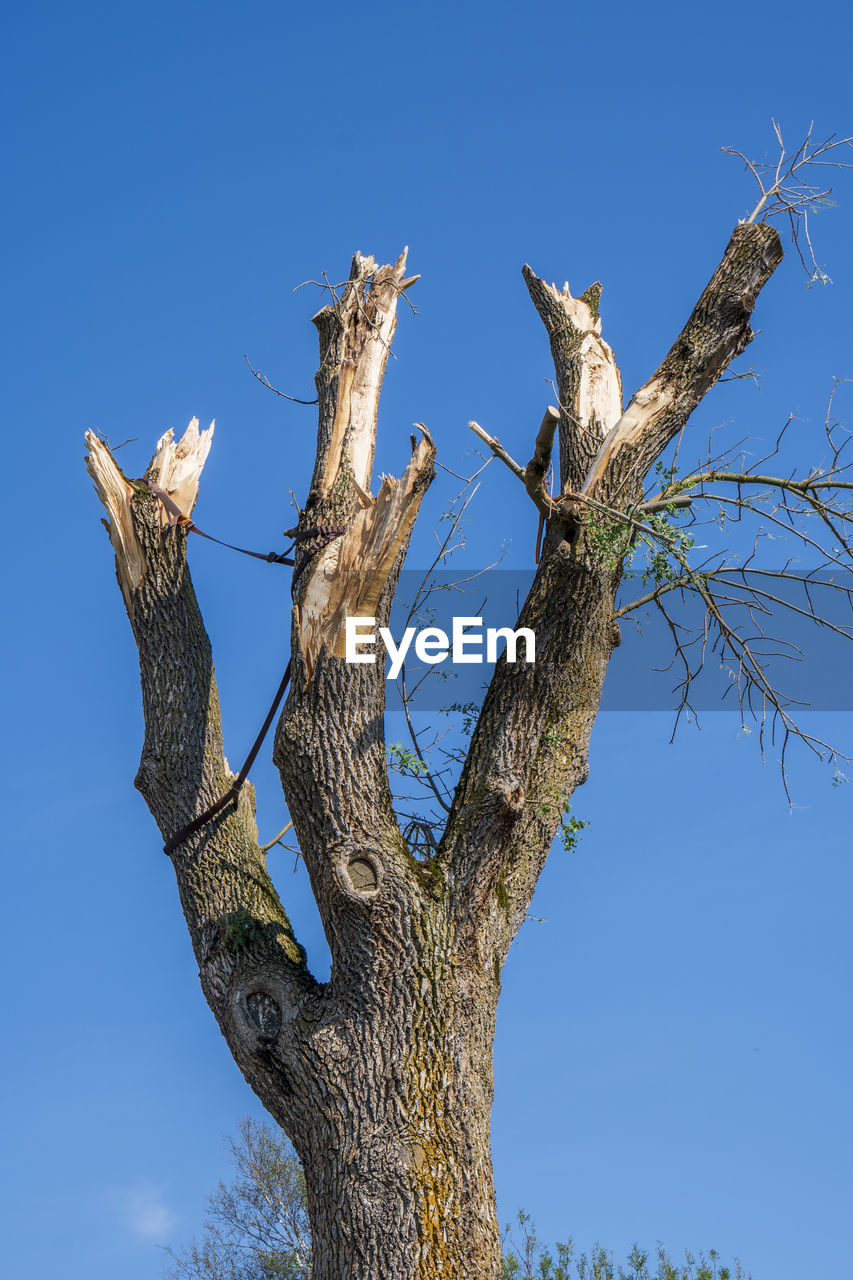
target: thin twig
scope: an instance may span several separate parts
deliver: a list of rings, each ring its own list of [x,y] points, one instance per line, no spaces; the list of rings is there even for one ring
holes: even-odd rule
[[[253,367],[246,353],[244,353],[244,359],[255,378],[264,386],[279,396],[291,402],[303,405],[315,405],[319,402],[317,398],[310,400],[299,399],[289,395],[281,391],[271,384],[266,377]]]
[[[289,820],[274,838],[265,844],[260,846],[260,850],[261,854],[265,854],[275,846],[281,843],[283,837],[293,826],[293,822]]]

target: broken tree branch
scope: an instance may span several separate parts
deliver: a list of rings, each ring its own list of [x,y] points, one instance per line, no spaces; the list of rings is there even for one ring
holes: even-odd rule
[[[527,492],[540,514],[546,519],[553,515],[556,507],[545,491],[544,481],[550,462],[554,436],[559,420],[559,413],[554,407],[548,406],[538,432],[533,456],[526,467],[521,466],[508,452],[495,437],[490,436],[476,421],[470,420],[467,426],[524,485]]]
[[[619,495],[638,485],[661,452],[687,422],[689,415],[735,357],[741,353],[753,336],[749,322],[758,293],[784,256],[777,231],[767,224],[739,224],[734,231],[722,259],[679,336],[653,377],[636,392],[623,414],[607,434],[583,482],[581,493],[595,495],[616,506]]]
[[[601,337],[600,303],[602,290],[600,283],[595,283],[576,299],[571,294],[568,283],[560,290],[541,279],[525,264],[522,273],[530,295],[549,336],[559,397],[560,491],[579,489],[602,440],[621,414],[621,380],[612,349]]]
[[[830,284],[830,278],[817,264],[809,227],[809,215],[829,204],[832,186],[823,187],[823,174],[819,183],[809,181],[806,172],[815,169],[852,167],[849,163],[826,157],[842,148],[853,146],[853,137],[840,138],[834,133],[820,143],[812,143],[813,121],[803,140],[792,154],[787,152],[779,123],[771,120],[779,150],[777,159],[771,162],[753,161],[740,151],[729,147],[720,148],[725,153],[740,158],[755,180],[760,190],[760,197],[745,221],[749,223],[764,222],[774,217],[787,216],[795,250],[812,283]]]

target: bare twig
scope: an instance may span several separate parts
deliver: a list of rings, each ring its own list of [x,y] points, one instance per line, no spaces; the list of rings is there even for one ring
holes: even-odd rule
[[[648,566],[641,576],[654,579],[648,591],[616,609],[616,617],[622,619],[651,604],[662,614],[673,640],[674,656],[682,668],[676,725],[684,710],[696,715],[690,703],[690,689],[710,650],[729,663],[730,689],[736,695],[742,718],[754,715],[760,722],[759,741],[764,751],[766,733],[780,740],[783,783],[787,794],[786,751],[795,737],[822,758],[836,764],[846,758],[827,743],[806,731],[794,716],[795,701],[784,696],[773,682],[767,663],[776,656],[802,657],[795,645],[768,634],[767,624],[781,608],[845,640],[853,640],[853,627],[830,615],[823,606],[827,591],[853,608],[853,580],[838,581],[825,577],[826,568],[853,569],[853,510],[848,499],[853,483],[847,479],[846,449],[851,437],[839,435],[839,424],[831,418],[832,395],[823,427],[831,455],[828,463],[802,476],[769,473],[762,469],[778,453],[790,420],[783,427],[772,451],[751,468],[742,454],[736,467],[725,457],[710,459],[689,476],[679,478],[671,471],[658,493],[636,510],[638,514],[664,513],[656,524],[644,524],[633,531],[630,549],[633,553],[649,548]],[[759,521],[751,553],[739,568],[725,549],[714,553],[698,568],[687,561],[692,539],[673,529],[672,520],[683,498],[690,498],[689,519],[697,525],[698,504],[705,503],[714,524],[751,517]],[[755,562],[759,547],[775,528],[817,555],[817,565],[795,573],[789,561],[777,570]],[[705,609],[701,634],[687,631],[674,617],[664,601],[678,594],[683,598],[690,593],[699,596]],[[822,539],[807,521],[818,519],[830,536]],[[634,517],[632,511],[608,513],[612,522]],[[699,645],[698,660],[690,661],[693,645]]]
[[[282,843],[282,838],[293,826],[292,821],[288,821],[275,837],[265,844],[260,846],[260,853],[265,854],[275,846]]]
[[[500,460],[524,483],[525,477],[525,468],[513,459],[496,438],[491,436],[475,421],[471,420],[467,425],[481,441],[483,441],[496,457]]]
[[[258,370],[254,368],[249,360],[248,355],[244,352],[244,359],[255,378],[264,386],[279,396],[291,402],[303,405],[317,405],[318,399],[309,400],[299,399],[291,396],[281,391],[270,383],[266,377]]]
[[[811,239],[808,217],[819,208],[831,204],[832,187],[809,181],[804,173],[808,168],[850,168],[850,164],[827,156],[834,155],[841,148],[853,145],[853,137],[840,138],[834,133],[820,143],[812,142],[813,122],[809,127],[805,137],[793,153],[787,152],[779,124],[773,119],[772,124],[779,150],[776,160],[771,162],[753,161],[736,148],[724,147],[720,150],[742,160],[759,187],[760,196],[745,222],[764,222],[781,215],[788,218],[793,242],[798,256],[812,283],[830,283],[830,277],[818,266]]]

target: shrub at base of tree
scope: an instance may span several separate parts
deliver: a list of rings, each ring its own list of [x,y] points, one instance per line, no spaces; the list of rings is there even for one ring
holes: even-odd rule
[[[685,1261],[680,1264],[675,1264],[659,1241],[654,1256],[635,1243],[624,1266],[615,1264],[612,1252],[595,1243],[589,1254],[577,1253],[572,1239],[556,1245],[553,1253],[537,1239],[532,1217],[523,1210],[518,1211],[516,1228],[507,1223],[502,1239],[503,1249],[503,1280],[751,1280],[736,1259],[732,1267],[720,1264],[720,1254],[711,1248],[706,1256],[700,1252],[697,1257],[685,1250]],[[518,1231],[517,1239],[513,1234],[514,1228]]]
[[[311,1280],[311,1245],[303,1172],[295,1152],[284,1134],[273,1126],[247,1117],[240,1121],[236,1135],[227,1138],[225,1145],[237,1175],[227,1187],[222,1181],[209,1198],[204,1237],[179,1253],[166,1249],[174,1265],[167,1273],[168,1280]],[[612,1254],[596,1243],[589,1253],[577,1253],[572,1238],[550,1250],[537,1239],[532,1217],[520,1209],[514,1226],[507,1224],[503,1236],[503,1280],[751,1280],[736,1260],[732,1268],[720,1264],[719,1254],[713,1249],[696,1257],[687,1252],[683,1263],[675,1265],[660,1243],[653,1257],[635,1244],[624,1265],[615,1265]]]

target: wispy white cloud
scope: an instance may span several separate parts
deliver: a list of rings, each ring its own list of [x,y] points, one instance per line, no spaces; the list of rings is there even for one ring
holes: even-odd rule
[[[178,1216],[165,1202],[162,1189],[149,1185],[130,1188],[118,1192],[120,1217],[126,1227],[143,1240],[154,1243],[164,1243],[178,1221]]]

